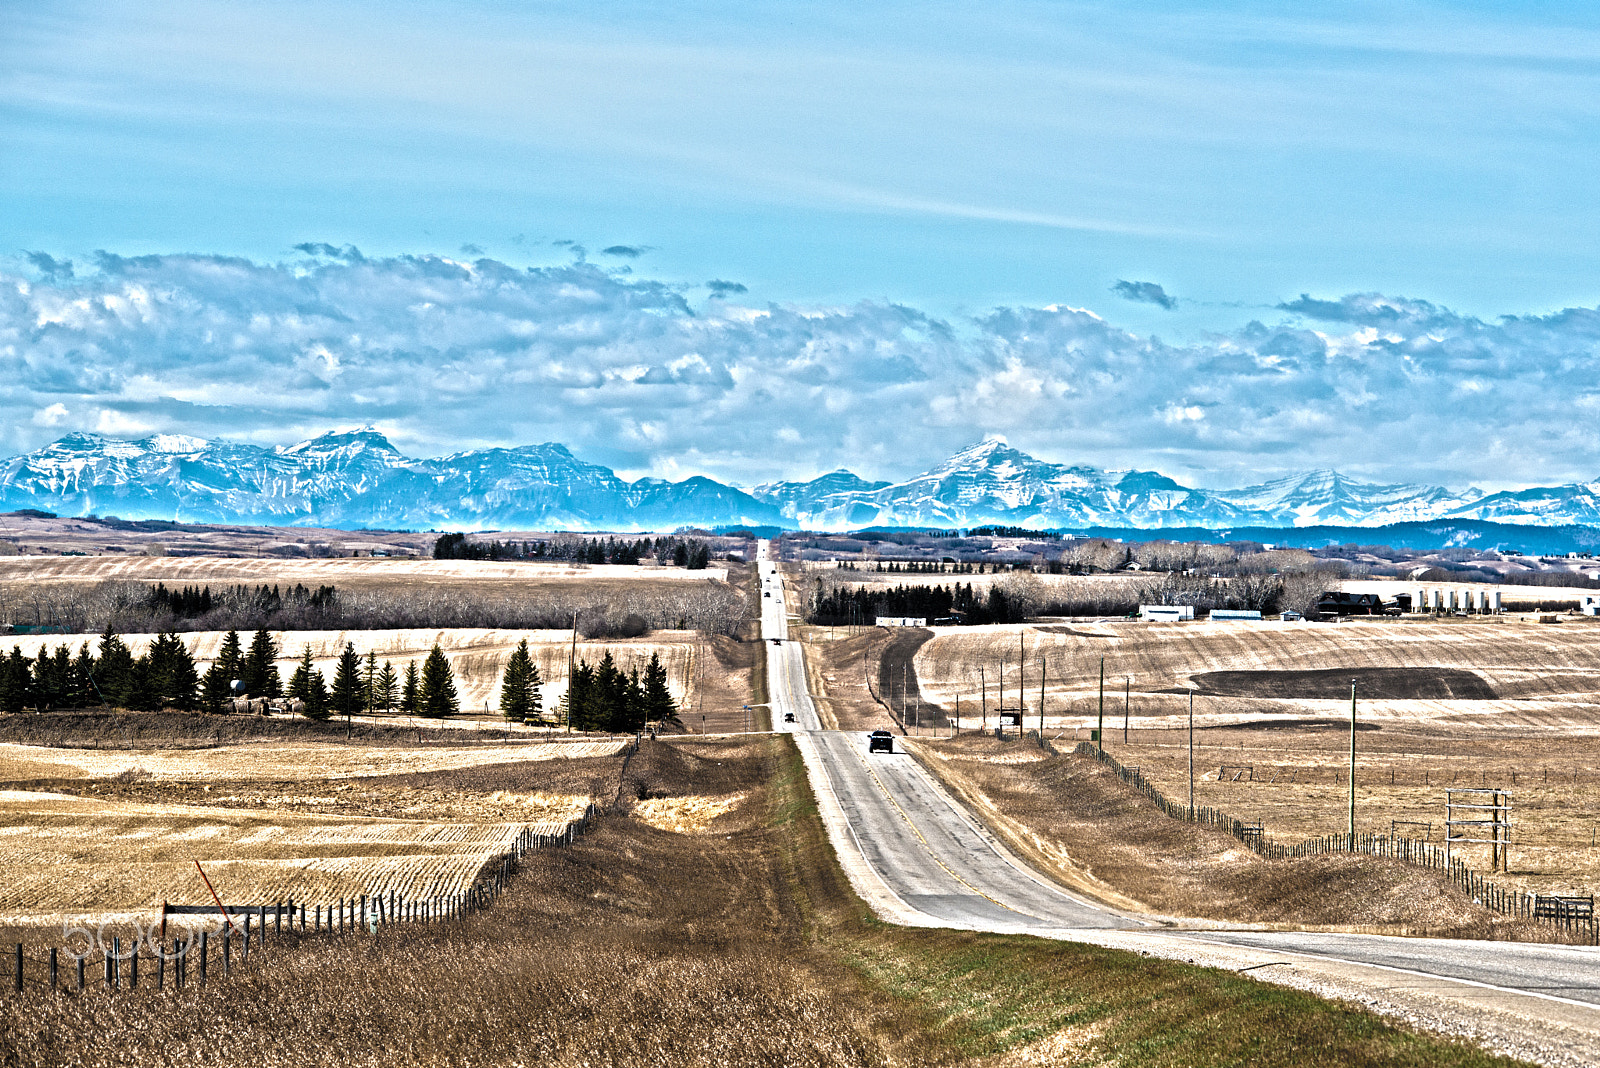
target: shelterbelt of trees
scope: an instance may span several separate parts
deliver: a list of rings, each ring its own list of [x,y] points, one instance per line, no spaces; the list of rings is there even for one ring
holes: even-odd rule
[[[691,570],[707,569],[711,556],[710,546],[699,539],[672,536],[631,540],[609,536],[603,539],[578,537],[550,540],[469,541],[466,533],[448,532],[439,537],[433,547],[433,559],[472,560],[562,560],[591,564],[639,565],[642,559],[653,557],[659,565],[671,564]]]

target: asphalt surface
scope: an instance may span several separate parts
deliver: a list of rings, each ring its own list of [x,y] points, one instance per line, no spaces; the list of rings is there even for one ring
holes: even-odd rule
[[[763,541],[758,556],[773,729],[799,733],[815,792],[836,801],[843,820],[829,826],[833,844],[854,883],[870,882],[879,904],[888,899],[898,921],[1008,932],[1020,931],[1129,946],[1166,946],[1180,956],[1187,946],[1280,954],[1463,984],[1555,1002],[1600,1007],[1600,948],[1327,933],[1172,929],[1073,895],[1016,860],[907,754],[867,754],[865,733],[824,731],[808,692],[800,643],[789,640],[783,583]]]

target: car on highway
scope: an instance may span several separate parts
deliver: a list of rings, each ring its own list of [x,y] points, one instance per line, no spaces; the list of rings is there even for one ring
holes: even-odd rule
[[[887,730],[879,729],[868,733],[868,753],[879,752],[894,753],[893,734]]]
[[[795,714],[791,712],[784,714],[784,722],[788,723],[792,723],[796,721]]]

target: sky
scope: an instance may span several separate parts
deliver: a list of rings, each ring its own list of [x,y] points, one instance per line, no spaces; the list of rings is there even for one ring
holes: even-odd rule
[[[1158,470],[1191,484],[1228,487],[1322,466],[1364,478],[1502,488],[1600,477],[1596,341],[1600,320],[1600,13],[1584,5],[1032,3],[941,4],[366,2],[0,2],[0,451],[20,453],[74,430],[132,437],[161,431],[284,445],[331,428],[373,423],[413,456],[551,440],[629,475],[709,475],[745,485],[847,467],[872,477],[902,478],[987,435],[1056,462]]]

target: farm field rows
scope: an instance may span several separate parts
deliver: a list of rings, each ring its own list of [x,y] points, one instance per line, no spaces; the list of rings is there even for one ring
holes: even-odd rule
[[[449,582],[510,584],[624,582],[679,582],[726,581],[727,567],[692,570],[676,567],[577,564],[569,562],[435,560],[421,557],[303,559],[275,557],[157,557],[118,554],[102,556],[26,556],[0,557],[0,584],[50,582],[93,582],[110,580],[191,584],[401,584]]]
[[[371,747],[318,744],[291,745],[267,742],[190,750],[97,749],[51,748],[0,742],[0,780],[107,778],[127,773],[159,780],[192,782],[315,779],[331,780],[382,775],[455,770],[483,765],[607,756],[620,751],[624,742],[596,740],[481,747]]]
[[[951,716],[960,693],[963,727],[994,726],[998,679],[1004,678],[1006,707],[1016,707],[1019,635],[1025,664],[1027,727],[1038,727],[1040,664],[1045,664],[1045,729],[1060,747],[1087,740],[1098,721],[1100,657],[1106,660],[1105,748],[1125,764],[1137,766],[1172,799],[1187,799],[1189,689],[1194,689],[1196,803],[1255,821],[1280,842],[1344,832],[1348,823],[1350,679],[1358,685],[1357,830],[1443,841],[1446,789],[1491,786],[1515,791],[1510,872],[1495,876],[1502,884],[1547,893],[1591,893],[1600,878],[1600,625],[1577,621],[1553,626],[1519,623],[1137,624],[965,628],[938,632],[914,658],[923,696]],[[1468,864],[1487,870],[1486,846],[1462,849]]]
[[[458,892],[468,886],[489,859],[507,850],[526,823],[460,824],[263,812],[212,807],[111,803],[58,794],[0,791],[0,861],[9,875],[0,889],[0,913],[9,923],[46,921],[78,915],[158,912],[161,901],[202,906],[211,900],[193,865],[200,860],[218,892],[228,903],[258,903],[291,898],[312,906],[363,893],[394,891],[413,899]],[[581,814],[587,797],[551,797],[535,823],[562,823]]]

